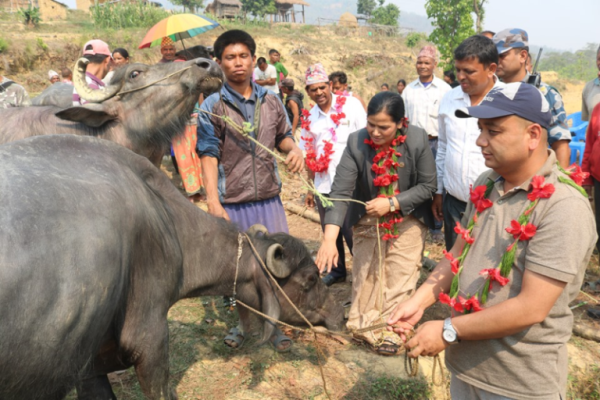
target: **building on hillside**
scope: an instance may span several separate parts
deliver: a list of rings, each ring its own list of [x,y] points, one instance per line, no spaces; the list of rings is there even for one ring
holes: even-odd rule
[[[339,26],[343,27],[352,28],[358,28],[358,25],[359,26],[357,17],[350,13],[350,12],[346,12],[340,16],[339,22]]]
[[[275,0],[276,13],[271,16],[271,22],[281,22],[294,23],[301,22],[296,20],[296,13],[300,13],[302,18],[302,23],[305,24],[305,13],[304,6],[310,6],[310,4],[302,0]],[[294,6],[299,4],[301,7],[301,11],[295,11]]]
[[[241,15],[242,9],[242,3],[238,0],[215,0],[206,7],[206,13],[209,13],[219,18],[234,18]]]
[[[30,6],[39,8],[40,16],[43,21],[47,21],[61,19],[66,19],[68,6],[55,0],[0,0],[0,10],[11,13],[16,13],[20,9],[26,9]]]

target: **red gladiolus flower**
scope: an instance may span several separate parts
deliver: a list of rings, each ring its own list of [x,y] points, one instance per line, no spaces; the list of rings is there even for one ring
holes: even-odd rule
[[[473,296],[465,302],[465,308],[473,312],[481,311],[483,308],[481,307],[478,299],[477,296]]]
[[[454,229],[457,234],[461,235],[464,240],[469,244],[473,244],[475,239],[471,237],[468,229],[464,229],[460,224],[460,222],[456,222],[456,226]]]
[[[458,302],[457,299],[448,297],[448,294],[442,293],[441,292],[438,298],[440,302],[440,303],[448,305],[454,309],[459,312],[463,312],[464,310],[463,302],[465,301],[462,297],[458,296]]]
[[[459,260],[455,258],[451,252],[446,252],[448,251],[444,250],[443,251],[445,258],[449,260],[451,264],[451,269],[453,274],[455,275],[458,273],[459,267]]]
[[[399,144],[400,144],[404,143],[406,139],[406,135],[399,135],[399,136],[395,138],[392,142],[392,146],[396,146]]]
[[[517,239],[522,241],[526,240],[530,240],[536,233],[537,229],[533,224],[529,223],[523,226],[519,224],[517,220],[511,220],[511,227],[505,229],[510,234],[512,234],[514,239]]]
[[[481,185],[473,189],[471,187],[470,194],[470,198],[471,202],[475,205],[477,211],[480,213],[493,205],[492,201],[486,198],[485,197],[485,193],[487,189],[487,185]]]
[[[581,167],[578,164],[574,163],[568,168],[569,174],[570,172],[570,177],[577,185],[581,186],[584,181],[588,178],[589,174],[589,173],[583,171]]]
[[[489,288],[491,291],[493,284],[494,281],[499,282],[500,286],[504,286],[509,282],[508,278],[502,276],[499,269],[497,268],[493,268],[489,269],[484,269],[479,273],[485,278],[483,279],[488,279],[490,280],[490,284]]]
[[[379,161],[385,157],[385,152],[379,152],[379,153],[375,155],[373,159],[374,163],[379,163]]]
[[[384,174],[386,171],[387,170],[383,167],[379,167],[377,164],[373,164],[371,169],[378,175]]]
[[[537,175],[532,178],[531,186],[532,190],[527,196],[529,200],[533,202],[538,199],[544,198],[548,198],[554,193],[555,189],[554,185],[545,182],[545,177]]]

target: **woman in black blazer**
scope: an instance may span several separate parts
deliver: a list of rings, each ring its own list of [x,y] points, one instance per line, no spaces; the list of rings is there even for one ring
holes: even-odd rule
[[[398,94],[383,92],[373,97],[368,106],[367,127],[350,135],[346,149],[338,166],[330,195],[331,199],[353,199],[365,202],[366,206],[353,202],[336,201],[326,212],[324,237],[316,262],[321,271],[328,270],[337,262],[338,255],[335,242],[347,212],[354,231],[352,304],[347,326],[352,331],[384,322],[395,306],[413,294],[420,274],[420,266],[427,229],[433,222],[430,204],[437,187],[435,163],[426,134],[423,129],[406,125],[403,100]],[[401,344],[397,335],[386,330],[377,330],[354,335],[373,346],[382,355],[393,355],[397,353]],[[378,243],[381,243],[382,262],[380,267]],[[379,242],[377,236],[377,226],[379,226]]]

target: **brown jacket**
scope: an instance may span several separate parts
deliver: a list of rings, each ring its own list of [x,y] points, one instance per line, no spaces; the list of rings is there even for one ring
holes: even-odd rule
[[[280,194],[280,182],[274,157],[241,134],[219,117],[199,112],[197,153],[219,159],[219,180],[218,185],[220,201],[225,204],[242,203],[269,199]],[[257,130],[256,138],[262,144],[272,150],[287,137],[291,137],[291,127],[282,103],[278,96],[257,85],[252,85],[258,97],[254,119]],[[224,87],[220,92],[210,96],[203,102],[201,109],[220,116],[225,114],[240,126],[247,122],[232,96]]]

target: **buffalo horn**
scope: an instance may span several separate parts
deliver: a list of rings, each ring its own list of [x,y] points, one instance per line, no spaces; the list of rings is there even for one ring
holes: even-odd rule
[[[267,251],[266,264],[268,269],[275,277],[280,278],[284,278],[288,277],[291,273],[289,266],[280,257],[276,257],[279,252],[280,256],[284,248],[278,243],[270,245]]]
[[[248,235],[249,236],[253,236],[257,234],[258,233],[268,234],[268,230],[267,229],[264,225],[260,224],[255,224],[251,226],[246,232]]]
[[[77,60],[74,70],[73,77],[73,83],[76,90],[80,97],[88,102],[95,103],[100,103],[114,96],[120,89],[120,85],[109,85],[103,90],[96,90],[89,87],[86,81],[86,67],[89,62],[86,58],[81,58]]]

